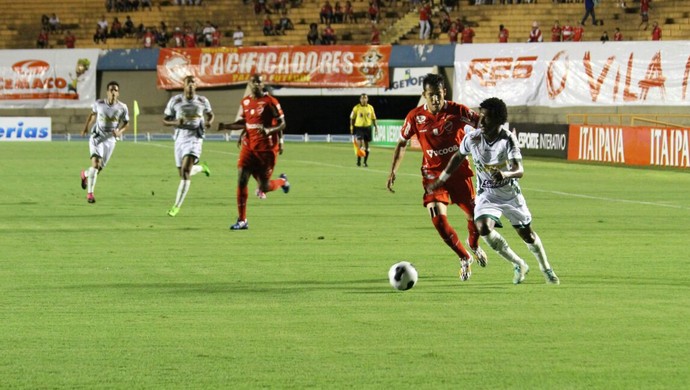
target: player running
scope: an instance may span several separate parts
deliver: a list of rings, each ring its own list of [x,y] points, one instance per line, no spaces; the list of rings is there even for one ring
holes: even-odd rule
[[[265,193],[282,188],[284,193],[289,193],[290,185],[285,174],[281,173],[280,178],[271,180],[272,175],[280,148],[280,135],[286,126],[282,109],[277,99],[264,91],[265,86],[261,76],[256,74],[251,76],[249,83],[251,91],[250,95],[241,100],[241,109],[242,113],[240,119],[230,124],[219,123],[217,131],[228,130],[241,130],[246,131],[242,139],[242,146],[238,162],[237,204],[238,210],[238,217],[236,223],[230,226],[230,230],[245,230],[249,228],[246,214],[246,210],[248,195],[248,183],[252,174],[259,182],[259,190]]]
[[[116,140],[126,131],[129,120],[128,106],[118,100],[120,88],[118,82],[112,81],[107,84],[107,99],[98,99],[92,106],[92,110],[86,121],[82,134],[84,137],[90,130],[89,147],[91,166],[87,169],[81,171],[81,188],[87,190],[87,203],[95,203],[94,191],[98,175],[105,167],[113,154],[116,144]]]
[[[446,90],[443,78],[435,74],[427,74],[423,80],[425,104],[410,111],[402,127],[400,139],[395,149],[391,170],[386,187],[392,192],[397,170],[402,160],[409,140],[416,135],[421,146],[423,159],[421,169],[423,187],[438,178],[449,159],[458,148],[458,144],[465,134],[464,129],[465,125],[476,125],[479,118],[478,114],[465,106],[445,99]],[[469,235],[467,242],[481,266],[486,266],[487,256],[478,244],[479,234],[474,223],[475,190],[472,181],[473,172],[465,161],[461,169],[435,190],[423,194],[423,204],[429,211],[432,222],[443,240],[458,256],[460,261],[460,277],[462,281],[468,280],[471,275],[472,257],[460,241],[458,235],[447,219],[447,205],[451,203],[457,204],[467,215],[467,227]]]
[[[434,192],[443,187],[452,179],[453,172],[460,167],[461,171],[466,166],[468,154],[472,157],[478,177],[477,183],[478,191],[475,211],[477,228],[485,242],[508,261],[514,264],[514,274],[513,283],[518,284],[523,282],[530,267],[509,246],[503,236],[496,231],[495,227],[502,227],[500,216],[505,215],[539,263],[540,268],[548,284],[560,284],[559,279],[549,263],[542,242],[531,226],[532,218],[517,180],[524,175],[521,152],[515,135],[501,127],[507,120],[507,109],[505,103],[497,98],[489,98],[480,103],[481,129],[468,132],[463,139],[458,150],[454,154],[439,177],[427,186],[427,191]]]
[[[184,80],[184,93],[173,96],[169,101],[164,112],[165,117],[163,121],[165,126],[175,126],[175,147],[174,156],[180,179],[174,205],[166,213],[173,218],[178,214],[191,184],[191,176],[203,171],[206,176],[210,176],[210,170],[205,163],[198,164],[201,156],[205,130],[213,124],[214,116],[210,103],[206,97],[196,94],[196,80],[194,76],[186,76]]]

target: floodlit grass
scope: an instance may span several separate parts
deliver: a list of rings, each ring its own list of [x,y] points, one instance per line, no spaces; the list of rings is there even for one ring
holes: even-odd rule
[[[110,164],[98,179],[95,205],[88,204],[78,183],[79,171],[89,163],[86,142],[67,143],[0,143],[0,388],[484,388],[589,388],[616,389],[685,388],[690,381],[690,264],[687,247],[690,230],[690,174],[686,172],[573,164],[555,160],[527,159],[523,188],[539,233],[562,285],[546,285],[535,260],[511,228],[503,232],[512,247],[533,266],[523,286],[511,285],[512,268],[487,247],[490,260],[487,269],[476,267],[468,283],[457,280],[458,261],[438,236],[421,204],[420,153],[407,152],[393,195],[385,190],[392,150],[374,148],[368,168],[357,168],[350,144],[288,144],[275,173],[286,172],[293,186],[289,194],[274,191],[262,202],[251,195],[248,206],[249,231],[228,231],[236,217],[235,192],[237,149],[233,143],[207,142],[203,157],[212,168],[212,176],[196,175],[180,214],[173,219],[164,214],[173,202],[178,183],[171,143],[120,143]],[[420,274],[419,284],[409,292],[394,291],[387,283],[388,266],[402,259],[413,261]],[[464,237],[466,225],[459,209],[452,207],[451,222]]]

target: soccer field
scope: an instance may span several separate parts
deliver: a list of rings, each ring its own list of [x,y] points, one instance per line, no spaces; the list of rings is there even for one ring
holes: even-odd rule
[[[521,184],[550,261],[561,280],[561,286],[546,285],[533,256],[511,228],[502,231],[509,243],[533,268],[523,285],[512,285],[512,267],[484,244],[490,259],[486,269],[475,265],[470,281],[459,282],[457,258],[438,236],[421,203],[420,152],[408,152],[399,172],[395,195],[385,189],[393,150],[373,149],[368,168],[357,168],[350,144],[287,143],[275,173],[286,172],[292,185],[291,193],[273,192],[264,200],[249,196],[247,231],[228,231],[237,216],[235,201],[237,147],[234,143],[206,142],[202,159],[211,166],[212,176],[196,175],[178,217],[166,216],[179,184],[171,142],[119,143],[110,164],[98,178],[95,204],[87,204],[78,173],[89,164],[86,142],[0,143],[0,388],[274,388],[547,389],[579,388],[619,389],[686,388],[690,382],[690,267],[687,244],[690,233],[690,175],[688,171],[620,168],[527,158]],[[388,266],[402,259],[413,262],[420,274],[418,285],[406,292],[394,291],[387,282]],[[450,208],[450,222],[465,237],[465,220],[457,206]]]

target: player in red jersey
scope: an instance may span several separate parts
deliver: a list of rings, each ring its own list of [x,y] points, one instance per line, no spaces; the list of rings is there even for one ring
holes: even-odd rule
[[[286,194],[290,189],[290,185],[285,174],[281,174],[279,179],[270,180],[272,175],[280,148],[279,139],[279,134],[286,126],[282,109],[277,99],[265,93],[263,80],[260,75],[252,75],[249,83],[252,94],[242,99],[241,104],[241,118],[230,124],[219,123],[218,130],[245,130],[246,134],[242,140],[242,147],[238,161],[238,177],[237,196],[238,218],[236,223],[230,226],[230,230],[244,230],[249,228],[246,216],[246,207],[248,196],[248,181],[253,174],[259,182],[259,189],[264,192],[270,192],[281,188]]]
[[[476,128],[479,118],[479,114],[465,106],[445,99],[446,90],[444,80],[440,75],[428,74],[423,80],[425,104],[410,111],[402,127],[400,139],[395,149],[391,170],[386,187],[392,192],[397,170],[402,160],[408,142],[415,134],[423,151],[423,157],[421,169],[423,187],[436,180],[453,154],[458,150],[459,145],[465,134],[464,128],[467,124]],[[429,211],[432,222],[445,243],[458,255],[461,263],[460,278],[464,281],[470,278],[471,272],[470,266],[472,258],[460,241],[456,232],[447,220],[447,205],[451,203],[457,204],[467,215],[467,228],[469,233],[468,244],[481,266],[486,266],[487,256],[478,244],[479,234],[474,223],[475,190],[472,181],[473,172],[466,161],[446,182],[444,186],[430,193],[424,193],[423,204]]]

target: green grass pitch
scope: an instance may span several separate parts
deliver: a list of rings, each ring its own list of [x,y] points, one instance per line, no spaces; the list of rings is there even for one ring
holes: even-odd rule
[[[288,143],[275,171],[289,174],[291,193],[272,192],[265,201],[254,198],[252,182],[248,207],[249,231],[228,231],[237,216],[235,201],[237,147],[232,143],[206,142],[202,160],[209,161],[212,176],[197,175],[178,217],[166,217],[178,185],[171,142],[119,143],[113,159],[97,181],[96,204],[88,204],[78,182],[79,171],[88,165],[88,148],[85,142],[0,143],[0,388],[255,388],[566,389],[680,389],[690,384],[690,256],[690,174],[686,171],[621,168],[527,158],[522,186],[549,258],[561,280],[561,286],[546,285],[534,259],[512,229],[502,229],[507,241],[533,267],[524,284],[513,286],[511,266],[487,247],[489,267],[474,267],[470,281],[459,282],[457,259],[439,238],[421,204],[420,152],[407,152],[393,195],[384,189],[393,151],[373,148],[368,168],[357,168],[350,144]],[[405,292],[394,291],[387,282],[387,268],[401,259],[413,262],[421,275],[417,287]],[[450,208],[450,221],[464,238],[465,220],[457,207]]]

